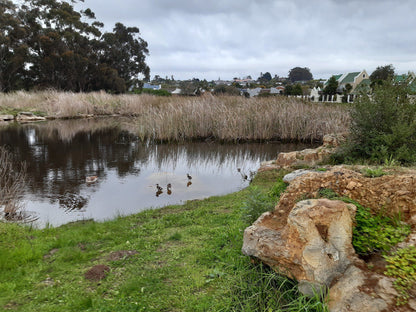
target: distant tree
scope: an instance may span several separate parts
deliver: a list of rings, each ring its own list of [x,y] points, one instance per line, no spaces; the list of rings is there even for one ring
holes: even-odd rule
[[[302,86],[300,84],[296,84],[293,88],[292,91],[292,95],[303,95],[303,93]]]
[[[95,14],[89,9],[79,12],[75,10],[73,5],[78,0],[22,0],[13,2],[9,0],[0,0],[0,91],[10,91],[22,89],[54,88],[60,90],[76,91],[107,90],[113,92],[124,92],[132,86],[137,84],[139,74],[148,77],[150,69],[145,62],[145,57],[148,53],[147,44],[139,35],[139,30],[135,27],[126,27],[120,23],[115,24],[113,32],[102,34],[101,29],[104,25],[100,22],[95,20]]]
[[[284,91],[284,95],[292,95],[293,90],[293,86],[291,85],[286,85]]]
[[[337,92],[338,86],[338,82],[335,77],[336,76],[332,76],[328,81],[324,89],[323,88],[323,93],[329,95],[335,95]]]
[[[308,81],[313,79],[313,77],[311,73],[309,68],[307,68],[295,67],[290,70],[289,73],[288,77],[291,82],[304,81]]]
[[[268,72],[267,72],[263,74],[261,72],[261,76],[257,79],[261,82],[267,82],[271,80],[272,78],[271,74]]]
[[[372,83],[375,82],[379,82],[384,80],[388,80],[393,78],[395,73],[395,70],[392,64],[388,65],[382,66],[377,67],[375,71],[370,75],[370,79]]]
[[[219,85],[214,88],[214,94],[217,95],[240,95],[240,91],[237,87],[233,86],[229,86],[222,84],[220,85]]]

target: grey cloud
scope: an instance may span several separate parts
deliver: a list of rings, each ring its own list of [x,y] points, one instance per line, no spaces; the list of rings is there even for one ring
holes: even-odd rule
[[[416,5],[413,0],[394,1],[384,0],[353,1],[349,0],[257,0],[227,0],[217,1],[195,0],[121,0],[117,2],[106,0],[87,0],[82,6],[89,7],[96,13],[97,19],[104,22],[109,30],[117,20],[129,26],[136,26],[140,28],[142,38],[149,43],[150,55],[148,59],[152,75],[173,75],[181,80],[194,77],[211,79],[230,78],[238,74],[256,76],[266,71],[283,76],[294,66],[306,66],[310,68],[314,76],[326,78],[334,73],[366,69],[369,73],[378,66],[392,63],[398,72],[405,72],[416,69],[416,36],[413,31],[416,27],[416,21],[413,17]]]

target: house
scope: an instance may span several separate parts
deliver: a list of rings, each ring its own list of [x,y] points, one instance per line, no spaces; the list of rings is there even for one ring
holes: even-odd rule
[[[335,75],[333,75],[337,81],[338,83],[338,89],[337,91],[341,93],[345,90],[348,84],[352,86],[351,92],[353,92],[358,85],[364,80],[368,80],[369,82],[369,76],[365,70],[360,71],[362,72],[353,72]],[[328,80],[327,80],[324,85],[325,87],[328,81]]]
[[[145,82],[143,85],[143,89],[161,90],[159,89],[161,89],[161,85],[153,85]]]
[[[284,90],[285,88],[281,86],[276,86],[278,87],[271,87],[270,90],[270,94],[283,94],[284,92]]]

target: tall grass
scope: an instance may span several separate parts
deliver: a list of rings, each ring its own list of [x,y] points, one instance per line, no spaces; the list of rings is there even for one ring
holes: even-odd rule
[[[26,173],[26,168],[23,164],[19,164],[19,169],[13,161],[12,154],[4,147],[0,146],[0,208],[3,210],[5,219],[12,220],[17,220],[22,217],[21,212],[22,204],[20,200],[23,190]]]
[[[48,115],[58,117],[75,117],[82,114],[135,116],[137,120],[136,132],[141,138],[154,139],[164,141],[178,141],[211,138],[227,141],[254,140],[267,140],[276,139],[292,141],[310,141],[321,140],[324,134],[344,132],[348,130],[350,121],[348,113],[344,106],[312,103],[306,103],[294,98],[279,97],[267,98],[254,98],[248,99],[236,96],[168,97],[159,97],[145,94],[139,95],[111,95],[103,92],[89,93],[67,93],[52,91],[33,93],[18,92],[11,94],[0,94],[0,110],[6,108],[25,110],[35,110],[44,112]]]

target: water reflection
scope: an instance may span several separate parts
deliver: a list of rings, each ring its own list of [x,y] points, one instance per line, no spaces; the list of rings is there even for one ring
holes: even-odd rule
[[[86,219],[104,220],[120,215],[131,214],[148,208],[180,203],[186,200],[233,192],[246,186],[261,161],[275,158],[278,152],[304,148],[304,145],[288,144],[239,144],[194,143],[184,144],[154,144],[140,142],[134,135],[127,131],[129,124],[125,120],[115,119],[95,120],[55,121],[42,124],[18,125],[14,124],[0,128],[0,144],[9,146],[17,161],[26,161],[28,169],[28,179],[25,198],[26,209],[39,217],[38,226],[43,226],[47,223],[55,226],[75,220]],[[93,184],[89,182],[88,177],[97,177]]]

